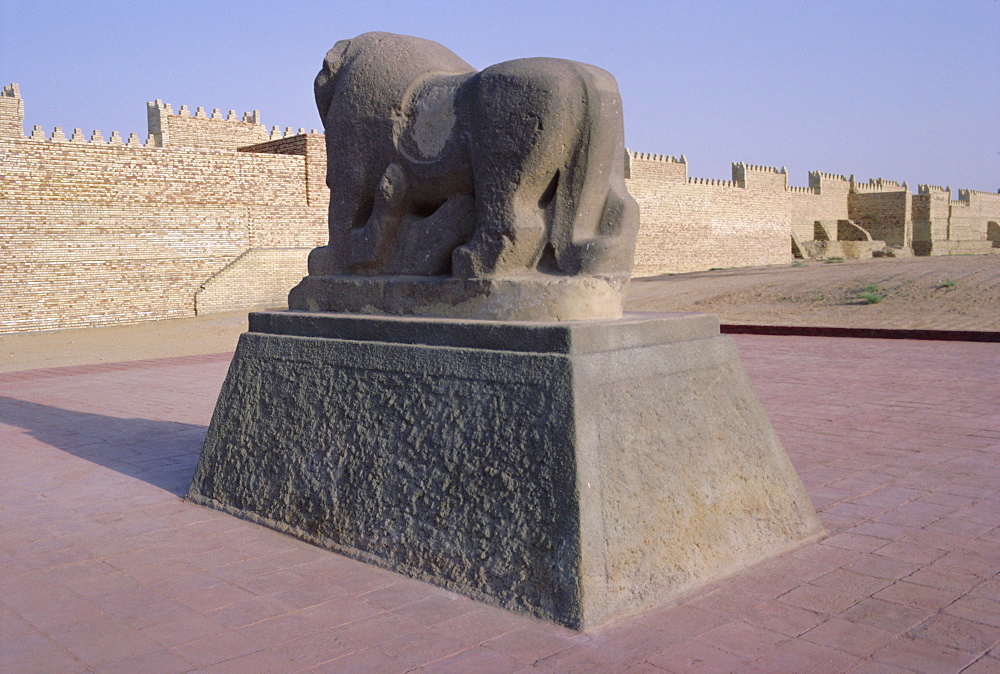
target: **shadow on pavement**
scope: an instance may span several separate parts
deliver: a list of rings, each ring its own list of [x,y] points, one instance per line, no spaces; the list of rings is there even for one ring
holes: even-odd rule
[[[0,423],[24,429],[37,440],[86,460],[141,480],[183,497],[187,492],[207,430],[205,426],[138,418],[122,418],[76,411],[0,396]]]

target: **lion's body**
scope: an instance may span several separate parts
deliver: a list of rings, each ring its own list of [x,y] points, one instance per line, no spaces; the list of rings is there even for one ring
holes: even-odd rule
[[[479,72],[441,45],[421,39],[382,33],[370,33],[337,44],[328,54],[316,83],[316,95],[327,138],[330,246],[313,251],[310,274],[414,274],[485,278],[541,271],[548,274],[629,276],[638,221],[636,205],[624,188],[621,102],[613,77],[594,66],[555,59],[525,59],[498,64]],[[434,249],[414,255],[426,244]]]

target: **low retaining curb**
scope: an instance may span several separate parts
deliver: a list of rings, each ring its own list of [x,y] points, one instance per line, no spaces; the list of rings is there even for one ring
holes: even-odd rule
[[[789,326],[730,324],[723,323],[720,327],[722,334],[746,334],[788,336],[837,337],[858,338],[985,342],[1000,342],[1000,332],[990,331],[923,329],[852,328],[812,326]]]

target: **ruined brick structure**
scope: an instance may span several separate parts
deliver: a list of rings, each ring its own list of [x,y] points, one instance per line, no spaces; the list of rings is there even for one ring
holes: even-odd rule
[[[176,113],[160,100],[148,104],[148,138],[57,129],[48,136],[39,126],[24,136],[24,104],[16,84],[0,91],[0,293],[0,333],[126,323],[231,309],[283,305],[288,291],[305,275],[307,251],[326,242],[327,203],[325,142],[321,134],[262,126],[257,111],[240,116],[183,107]],[[689,178],[685,159],[628,152],[627,187],[640,205],[641,219],[635,269],[637,277],[698,269],[788,263],[795,248],[803,255],[869,255],[876,241],[917,254],[983,253],[1000,246],[1000,194],[960,190],[958,200],[951,200],[949,188],[920,185],[916,195],[900,184],[882,180],[858,183],[851,177],[810,172],[808,187],[788,187],[786,170],[734,163],[732,181]]]
[[[641,223],[636,259],[636,276],[727,267],[787,263],[792,255],[807,257],[865,257],[884,248],[891,254],[942,255],[964,253],[988,253],[1000,247],[1000,194],[959,189],[959,200],[950,200],[950,189],[920,185],[917,195],[910,192],[907,184],[881,179],[860,183],[853,177],[810,171],[808,187],[788,186],[786,169],[733,163],[731,181],[687,177],[687,159],[630,152],[627,179],[629,190],[640,204]]]

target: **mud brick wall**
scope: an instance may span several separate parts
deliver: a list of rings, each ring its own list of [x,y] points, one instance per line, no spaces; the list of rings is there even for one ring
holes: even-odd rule
[[[0,198],[115,203],[156,203],[204,205],[235,204],[303,205],[307,203],[305,162],[303,156],[239,153],[213,149],[138,147],[116,147],[104,144],[23,140],[4,141],[4,170],[0,188]]]
[[[791,257],[789,233],[790,224],[783,178],[762,177],[759,181],[754,170],[749,171],[748,187],[733,181],[687,178],[686,163],[677,158],[632,154],[627,188],[639,204],[641,225],[639,230],[634,276],[643,276],[730,267],[787,263]]]
[[[123,323],[258,306],[281,306],[288,290],[305,274],[308,250],[327,241],[326,139],[320,134],[275,127],[268,133],[257,111],[245,113],[181,109],[176,113],[160,100],[147,104],[148,136],[110,134],[35,130],[24,136],[24,103],[16,84],[0,89],[0,263],[0,333]],[[944,187],[909,195],[905,185],[881,180],[859,185],[843,176],[811,172],[808,187],[789,187],[785,169],[734,163],[731,180],[689,178],[686,159],[628,152],[626,158],[626,184],[641,206],[635,275],[642,276],[726,267],[788,263],[791,257],[790,234],[810,241],[816,220],[833,234],[837,220],[852,218],[878,238],[896,245],[910,245],[913,219],[936,252],[981,252],[1000,239],[1000,195],[963,189],[955,202]]]
[[[964,240],[981,241],[987,239],[987,226],[989,221],[1000,222],[1000,194],[969,190],[959,190],[959,199],[950,203],[948,238],[952,240]]]
[[[917,194],[912,197],[911,203],[913,227],[913,246],[916,254],[926,254],[931,251],[932,242],[936,240],[947,240],[949,236],[950,200],[950,189],[939,186],[919,185]]]
[[[809,187],[788,187],[788,199],[792,232],[800,242],[814,239],[816,221],[820,222],[830,240],[836,240],[837,221],[848,219],[847,197],[850,190],[850,183],[846,176],[817,172],[809,172]]]
[[[156,145],[162,147],[209,147],[234,150],[239,147],[263,142],[269,140],[270,136],[265,127],[260,124],[260,111],[244,114],[242,119],[238,118],[235,111],[230,111],[227,117],[223,118],[220,110],[214,109],[210,118],[202,107],[197,108],[193,118],[187,106],[182,106],[176,115],[170,105],[158,100],[147,104],[147,119],[149,133],[153,138]]]
[[[246,208],[94,203],[25,200],[14,203],[4,202],[0,215],[0,239],[3,243],[0,264],[0,287],[6,299],[0,307],[0,323],[4,332],[91,326],[193,315],[193,296],[202,281],[240,255],[248,246]]]
[[[893,191],[877,191],[872,187],[862,186],[848,195],[848,205],[849,217],[859,225],[869,231],[873,239],[885,241],[889,245],[907,247],[912,246],[912,194],[904,187],[900,186]]]
[[[258,123],[171,115],[145,145],[134,136],[126,143],[115,133],[108,143],[100,132],[64,134],[60,129],[48,137],[37,129],[26,139],[17,124],[0,131],[0,289],[6,300],[0,304],[0,333],[103,325],[196,315],[196,311],[216,311],[281,305],[290,287],[305,274],[308,250],[326,241],[327,196],[309,177],[310,167],[326,164],[322,136],[279,137],[273,141]],[[237,152],[228,147],[247,138],[263,142],[260,152]],[[268,150],[269,142],[297,147],[295,153]],[[309,157],[311,149],[322,156]]]
[[[239,148],[240,152],[296,155],[305,157],[305,175],[307,200],[310,205],[327,205],[329,200],[329,190],[326,184],[327,157],[326,153],[325,136],[315,133],[302,134],[245,147]]]

